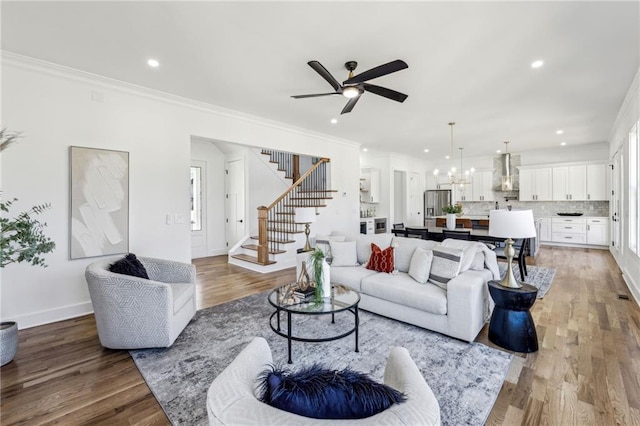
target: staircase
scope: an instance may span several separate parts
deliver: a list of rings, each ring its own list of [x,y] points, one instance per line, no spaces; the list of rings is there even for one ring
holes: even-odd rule
[[[275,164],[278,170],[284,172],[286,178],[292,179],[293,184],[270,205],[258,207],[258,234],[251,237],[241,245],[245,253],[231,254],[231,258],[252,264],[266,266],[276,264],[281,257],[288,253],[292,259],[295,254],[296,234],[304,234],[305,225],[301,223],[296,223],[294,219],[296,208],[309,207],[321,208],[326,206],[326,200],[332,199],[332,195],[336,190],[327,189],[327,168],[330,161],[327,157],[317,159],[309,170],[300,177],[299,156],[294,154],[268,150],[262,150],[262,154],[269,156],[269,161]]]

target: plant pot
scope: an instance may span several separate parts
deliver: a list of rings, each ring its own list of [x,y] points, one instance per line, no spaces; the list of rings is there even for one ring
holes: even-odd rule
[[[450,213],[446,215],[446,228],[449,230],[455,230],[456,226],[456,222],[457,216],[455,213]]]
[[[15,355],[18,347],[18,328],[16,322],[0,322],[0,366],[3,366],[11,361]]]

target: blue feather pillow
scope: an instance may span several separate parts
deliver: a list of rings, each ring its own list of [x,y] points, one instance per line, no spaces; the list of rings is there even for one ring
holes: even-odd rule
[[[314,364],[295,373],[287,370],[273,367],[262,372],[258,378],[261,394],[260,400],[274,407],[303,416],[322,419],[356,419],[369,417],[385,410],[395,403],[400,403],[406,400],[406,395],[386,385],[375,382],[365,374],[348,369],[338,371],[324,368],[320,365]]]

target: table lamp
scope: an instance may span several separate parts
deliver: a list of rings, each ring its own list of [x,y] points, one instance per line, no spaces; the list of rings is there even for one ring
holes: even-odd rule
[[[316,221],[316,209],[313,207],[307,207],[303,208],[295,208],[294,221],[296,223],[301,223],[305,224],[305,229],[306,243],[303,251],[307,252],[312,250],[309,241],[310,228],[310,224]]]
[[[536,237],[536,232],[532,210],[491,210],[489,216],[489,229],[488,234],[495,237],[506,238],[504,253],[507,258],[507,268],[505,276],[500,282],[501,285],[508,288],[520,288],[523,286],[514,278],[512,267],[512,261],[516,251],[513,247],[514,239]]]

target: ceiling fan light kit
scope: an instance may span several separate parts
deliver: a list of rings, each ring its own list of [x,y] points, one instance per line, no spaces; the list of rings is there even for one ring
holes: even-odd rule
[[[408,95],[383,87],[366,83],[367,81],[408,68],[408,66],[403,60],[396,60],[373,68],[354,76],[353,72],[358,65],[356,61],[349,61],[345,63],[345,67],[349,72],[348,78],[341,85],[321,63],[315,60],[308,61],[308,65],[329,83],[334,90],[334,92],[304,95],[296,95],[291,97],[295,99],[334,95],[342,95],[349,100],[340,114],[350,113],[353,108],[365,91],[402,103],[408,96]]]

